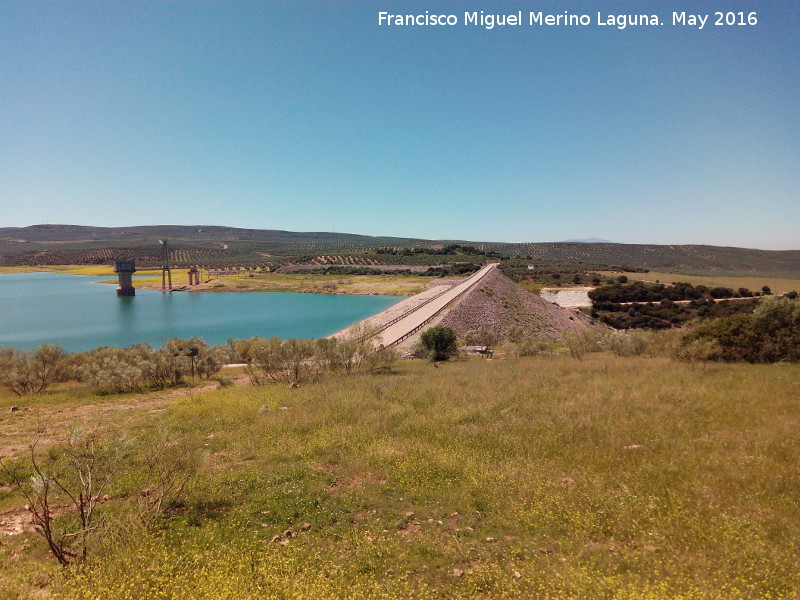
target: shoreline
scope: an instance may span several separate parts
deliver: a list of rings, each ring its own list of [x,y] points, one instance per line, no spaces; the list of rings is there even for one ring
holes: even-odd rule
[[[189,288],[186,269],[173,269],[173,292],[204,293],[251,292],[282,292],[333,295],[385,296],[407,298],[422,292],[432,281],[440,278],[416,275],[401,275],[385,274],[344,276],[327,274],[279,273],[266,273],[249,276],[218,277]],[[0,266],[0,274],[47,273],[77,275],[103,279],[95,283],[117,286],[116,275],[109,265],[53,265],[41,266],[27,265],[23,266]],[[161,269],[143,269],[134,276],[133,285],[136,290],[161,291]]]
[[[360,293],[335,290],[302,290],[280,289],[234,289],[230,288],[220,289],[189,289],[183,287],[179,288],[175,288],[170,292],[193,293],[293,293],[327,295],[352,295],[375,296],[391,296],[407,298],[417,294],[406,294],[399,293],[379,292]],[[158,286],[142,286],[138,287],[134,286],[135,289],[162,292],[167,292]],[[99,281],[98,284],[112,285],[117,283],[112,281]]]

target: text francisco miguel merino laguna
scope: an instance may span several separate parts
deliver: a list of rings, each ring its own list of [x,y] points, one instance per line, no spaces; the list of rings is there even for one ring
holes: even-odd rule
[[[419,26],[456,26],[460,24],[486,28],[524,26],[608,26],[623,29],[630,26],[660,26],[665,25],[657,14],[604,14],[598,11],[594,19],[589,14],[555,13],[529,12],[519,11],[515,13],[501,14],[486,13],[482,11],[464,12],[461,20],[457,14],[431,14],[427,11],[419,14],[394,14],[382,11],[378,15],[378,25],[392,27]],[[701,29],[707,24],[710,15],[681,12],[672,12],[670,26],[686,26]],[[715,13],[718,17],[717,25],[755,25],[757,21],[756,13],[751,13],[745,19],[745,13]]]

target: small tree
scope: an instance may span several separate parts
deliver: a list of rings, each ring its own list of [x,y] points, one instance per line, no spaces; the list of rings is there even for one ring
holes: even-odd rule
[[[80,429],[75,429],[66,443],[39,456],[37,446],[45,431],[41,428],[29,448],[32,476],[27,481],[21,477],[17,470],[8,467],[0,460],[0,465],[26,500],[35,531],[44,537],[52,554],[63,567],[73,562],[85,560],[88,554],[91,539],[105,524],[104,518],[97,516],[96,510],[106,488],[118,470],[131,445],[130,440],[102,440],[96,431],[86,432]],[[64,494],[75,511],[77,519],[61,519],[57,522],[53,503],[56,495]]]
[[[290,382],[296,384],[304,380],[316,377],[319,373],[318,363],[315,359],[316,351],[315,345],[313,341],[308,339],[290,339],[283,342],[281,349],[281,356],[284,367],[283,371]]]
[[[457,335],[455,329],[445,326],[435,326],[423,332],[420,338],[421,343],[423,347],[429,354],[430,360],[434,362],[445,361],[455,356],[458,352],[457,345]]]

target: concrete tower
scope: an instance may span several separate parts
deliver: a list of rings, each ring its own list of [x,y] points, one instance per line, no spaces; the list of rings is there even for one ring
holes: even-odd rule
[[[115,263],[114,272],[118,274],[119,285],[117,289],[117,296],[135,296],[135,289],[132,284],[132,274],[136,271],[135,262],[131,260],[132,261],[116,261]]]

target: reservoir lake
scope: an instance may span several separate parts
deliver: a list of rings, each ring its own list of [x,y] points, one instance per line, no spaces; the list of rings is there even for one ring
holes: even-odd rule
[[[39,272],[0,275],[0,346],[26,350],[35,348],[44,343],[54,343],[69,351],[84,351],[104,345],[126,347],[143,341],[157,347],[167,338],[201,337],[210,344],[224,343],[230,338],[246,338],[254,336],[290,338],[318,338],[332,334],[360,320],[378,313],[400,301],[404,297],[291,293],[285,292],[164,292],[136,289],[136,297],[116,297],[116,285],[95,283],[110,278]]]

